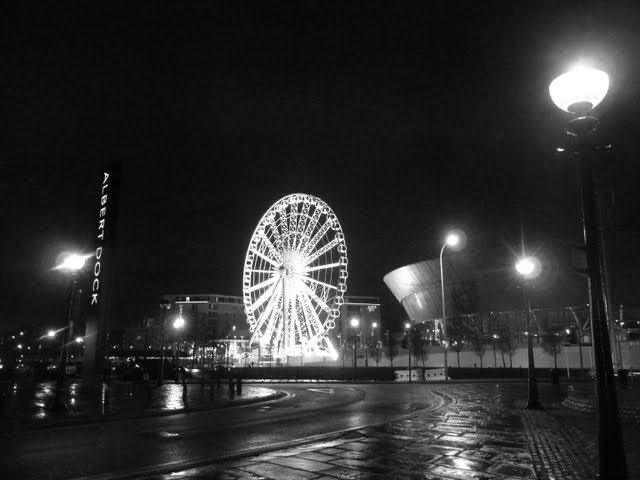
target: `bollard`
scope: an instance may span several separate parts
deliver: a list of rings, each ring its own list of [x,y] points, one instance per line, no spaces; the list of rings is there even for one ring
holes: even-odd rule
[[[230,376],[228,380],[229,393],[230,395],[234,395],[234,387],[233,380]]]
[[[238,395],[241,395],[242,393],[242,381],[240,377],[239,376],[236,380],[236,391]]]

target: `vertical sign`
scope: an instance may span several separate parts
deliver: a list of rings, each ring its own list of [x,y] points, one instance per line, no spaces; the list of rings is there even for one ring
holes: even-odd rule
[[[105,363],[107,331],[109,327],[110,309],[110,295],[116,248],[115,239],[121,170],[121,164],[117,162],[109,165],[101,171],[98,184],[98,193],[96,209],[95,239],[95,249],[91,263],[90,282],[88,299],[89,305],[86,326],[84,362],[83,367],[85,378],[89,384],[95,384],[104,372]]]

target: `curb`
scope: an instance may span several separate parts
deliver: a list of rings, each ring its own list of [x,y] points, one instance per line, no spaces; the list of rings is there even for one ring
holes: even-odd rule
[[[258,398],[231,400],[212,405],[203,405],[185,408],[170,410],[151,410],[133,414],[113,414],[101,417],[96,417],[80,416],[58,421],[52,421],[41,423],[35,423],[23,425],[24,428],[12,432],[46,429],[62,428],[83,425],[89,425],[99,423],[114,422],[128,420],[135,420],[149,418],[191,413],[235,407],[243,406],[276,400],[287,396],[287,393],[278,390],[271,394]]]

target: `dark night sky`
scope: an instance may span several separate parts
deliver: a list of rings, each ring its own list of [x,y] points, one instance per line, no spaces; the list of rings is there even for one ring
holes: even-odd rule
[[[610,240],[615,301],[639,305],[640,231],[637,212],[640,64],[640,6],[635,2],[528,2],[347,2],[222,2],[130,3],[92,11],[24,5],[24,10],[3,10],[0,88],[5,122],[0,163],[0,210],[3,226],[0,238],[0,330],[31,324],[45,327],[63,322],[65,306],[64,284],[59,275],[50,271],[60,251],[72,247],[91,250],[95,226],[96,183],[102,164],[119,159],[124,165],[119,231],[121,252],[113,298],[115,327],[134,323],[153,313],[160,293],[215,292],[240,295],[243,260],[251,234],[263,212],[280,197],[297,191],[318,195],[332,206],[343,226],[350,251],[350,294],[388,295],[381,276],[396,267],[436,256],[444,230],[455,225],[469,234],[469,253],[476,255],[502,245],[506,254],[519,244],[521,228],[529,246],[551,252],[581,237],[576,168],[552,155],[568,118],[549,101],[548,83],[580,58],[610,73],[612,88],[597,112],[602,120],[601,137],[617,149],[602,160],[604,183],[616,193]]]

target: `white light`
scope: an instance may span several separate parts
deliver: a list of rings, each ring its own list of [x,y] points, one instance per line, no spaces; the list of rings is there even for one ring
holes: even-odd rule
[[[53,330],[49,330],[47,333],[47,335],[49,338],[53,338],[56,334],[57,333]]]
[[[76,343],[81,343],[83,342],[83,338],[81,337],[76,337],[75,339]]]
[[[410,323],[405,323],[405,329],[410,329],[411,326]]]
[[[70,272],[75,272],[81,270],[84,266],[87,259],[91,257],[91,255],[85,255],[71,254],[66,256],[61,264],[55,267],[55,269],[62,270]]]
[[[459,244],[460,240],[460,236],[458,234],[452,233],[447,236],[446,240],[446,244],[451,247],[454,247]]]
[[[493,338],[496,339],[500,338],[499,337],[497,334],[493,334]]]
[[[377,326],[377,322],[373,322],[372,324],[372,328],[377,328],[378,324]]]
[[[536,269],[536,260],[531,257],[524,257],[516,263],[515,267],[518,273],[524,277],[531,277],[535,273]]]
[[[580,111],[580,104],[594,109],[606,96],[609,86],[609,77],[605,72],[598,70],[579,66],[572,69],[568,72],[559,76],[550,83],[549,92],[552,100],[557,107],[569,113],[588,113]]]
[[[18,344],[17,347],[17,348],[21,350],[23,348],[22,344]]]
[[[570,334],[570,329],[566,329],[565,331],[567,335]]]
[[[352,317],[350,321],[351,327],[355,328],[359,326],[359,319],[354,317],[353,319]]]
[[[182,316],[178,316],[174,321],[173,323],[173,327],[176,329],[180,329],[181,328],[185,325],[185,321],[183,317]]]
[[[20,336],[23,336],[24,334],[24,333],[22,330],[20,333]]]

